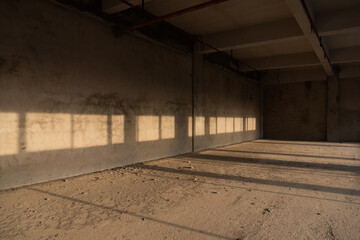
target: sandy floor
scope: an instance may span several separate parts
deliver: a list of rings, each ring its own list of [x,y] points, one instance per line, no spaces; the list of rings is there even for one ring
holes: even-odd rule
[[[7,239],[252,239],[360,239],[360,144],[343,143],[343,144],[259,140],[210,150],[131,166],[93,174],[0,192],[0,239]]]

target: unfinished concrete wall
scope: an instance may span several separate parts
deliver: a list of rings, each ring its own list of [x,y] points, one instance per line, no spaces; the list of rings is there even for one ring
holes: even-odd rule
[[[339,127],[340,117],[340,104],[339,85],[339,81],[338,77],[334,75],[335,76],[328,77],[327,82],[327,141],[334,142],[338,142],[339,140],[340,131]]]
[[[340,141],[360,141],[360,78],[341,78],[340,81],[340,100],[339,98],[340,106]]]
[[[112,36],[109,24],[64,8],[47,0],[25,1],[15,1],[7,0],[0,3],[0,189],[29,184],[76,175],[153,159],[190,152],[192,147],[189,119],[192,115],[192,56],[165,47],[129,34],[116,39]],[[236,104],[243,104],[242,98],[238,98],[236,93],[249,90],[256,91],[252,83],[248,86],[236,75],[228,72],[221,68],[213,69],[208,65],[204,71],[208,85],[218,82],[218,86],[223,86],[220,99],[218,93],[210,97],[216,99],[217,107],[206,116],[213,117],[252,117],[257,112],[251,107],[258,107],[253,103],[237,112],[233,110]],[[235,137],[221,138],[208,144],[203,140],[200,148],[227,144],[256,138],[257,134],[250,133],[246,138]],[[226,86],[231,89],[233,83],[236,87],[230,96],[225,94]],[[255,93],[251,93],[254,102],[257,96]],[[207,100],[203,104],[209,104],[213,100]],[[229,111],[223,107],[232,107]],[[199,126],[202,120],[196,122]]]
[[[264,87],[264,138],[288,140],[301,140],[322,141],[326,140],[327,126],[327,81],[314,81],[310,82],[291,83],[276,85],[268,85]]]
[[[197,85],[195,108],[195,112],[197,117],[194,122],[198,123],[195,130],[195,150],[205,149],[217,146],[231,144],[236,142],[247,141],[260,138],[260,83],[240,76],[233,72],[226,70],[219,66],[203,63],[201,78]]]

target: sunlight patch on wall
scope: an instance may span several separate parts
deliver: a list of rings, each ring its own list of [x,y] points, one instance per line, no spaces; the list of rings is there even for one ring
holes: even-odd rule
[[[139,142],[150,141],[159,140],[159,116],[137,116],[136,118],[137,132],[136,130],[137,141]]]
[[[224,117],[217,117],[217,132],[218,134],[225,133],[226,129],[226,118]]]
[[[80,148],[98,146],[102,146],[107,145],[107,115],[79,115],[75,114],[73,117],[74,123],[74,134],[73,138],[74,144],[74,148]]]
[[[112,132],[111,137],[112,144],[119,144],[124,143],[124,115],[112,115],[111,118],[111,129],[112,127],[111,134]]]
[[[246,129],[247,131],[251,131],[256,130],[256,118],[247,118],[246,121]]]
[[[226,117],[226,133],[233,133],[234,131],[234,118],[230,117]]]
[[[205,117],[199,116],[195,118],[195,136],[201,136],[205,135]]]
[[[18,146],[19,138],[19,117],[17,113],[0,113],[0,155],[5,155],[16,154],[18,153],[19,145]]]
[[[173,116],[161,116],[161,139],[171,139],[175,138],[175,117]]]
[[[192,137],[192,117],[190,117],[192,116],[188,117],[188,136],[191,137]]]
[[[209,120],[209,131],[210,135],[213,135],[217,133],[216,118],[217,117],[210,117]]]
[[[71,114],[45,113],[27,113],[25,116],[26,147],[26,151],[32,152],[37,151],[42,151],[63,149],[67,149],[71,148]]]
[[[237,117],[235,118],[234,119],[234,132],[242,132],[243,130],[243,118]]]

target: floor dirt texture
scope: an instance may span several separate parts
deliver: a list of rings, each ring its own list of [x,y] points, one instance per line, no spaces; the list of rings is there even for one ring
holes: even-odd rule
[[[0,192],[0,239],[210,239],[360,239],[360,143],[299,142],[287,141],[257,140],[204,151],[91,174],[55,181]]]

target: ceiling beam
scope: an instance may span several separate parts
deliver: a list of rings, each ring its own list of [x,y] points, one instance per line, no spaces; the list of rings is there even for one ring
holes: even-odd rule
[[[294,18],[290,18],[248,27],[207,35],[203,36],[203,40],[223,51],[227,51],[233,49],[240,49],[267,45],[275,43],[280,43],[303,39],[307,39]],[[319,32],[319,36],[323,37],[360,31],[360,6],[358,7],[348,8],[335,11],[336,12],[327,12],[319,13],[316,18],[316,26]],[[205,54],[215,52],[215,50],[205,47],[203,53]]]
[[[321,65],[316,55],[312,52],[305,53],[293,54],[284,55],[280,55],[268,57],[260,58],[248,59],[242,60],[247,64],[253,67],[258,70],[280,69],[289,68],[302,67],[317,66]],[[239,71],[253,71],[249,67],[241,65],[239,67]]]
[[[330,76],[334,74],[326,49],[321,40],[317,32],[310,16],[312,15],[305,5],[304,1],[296,0],[285,0],[286,3],[297,22],[302,30],[304,34],[307,38],[314,51],[325,71],[328,76]]]

